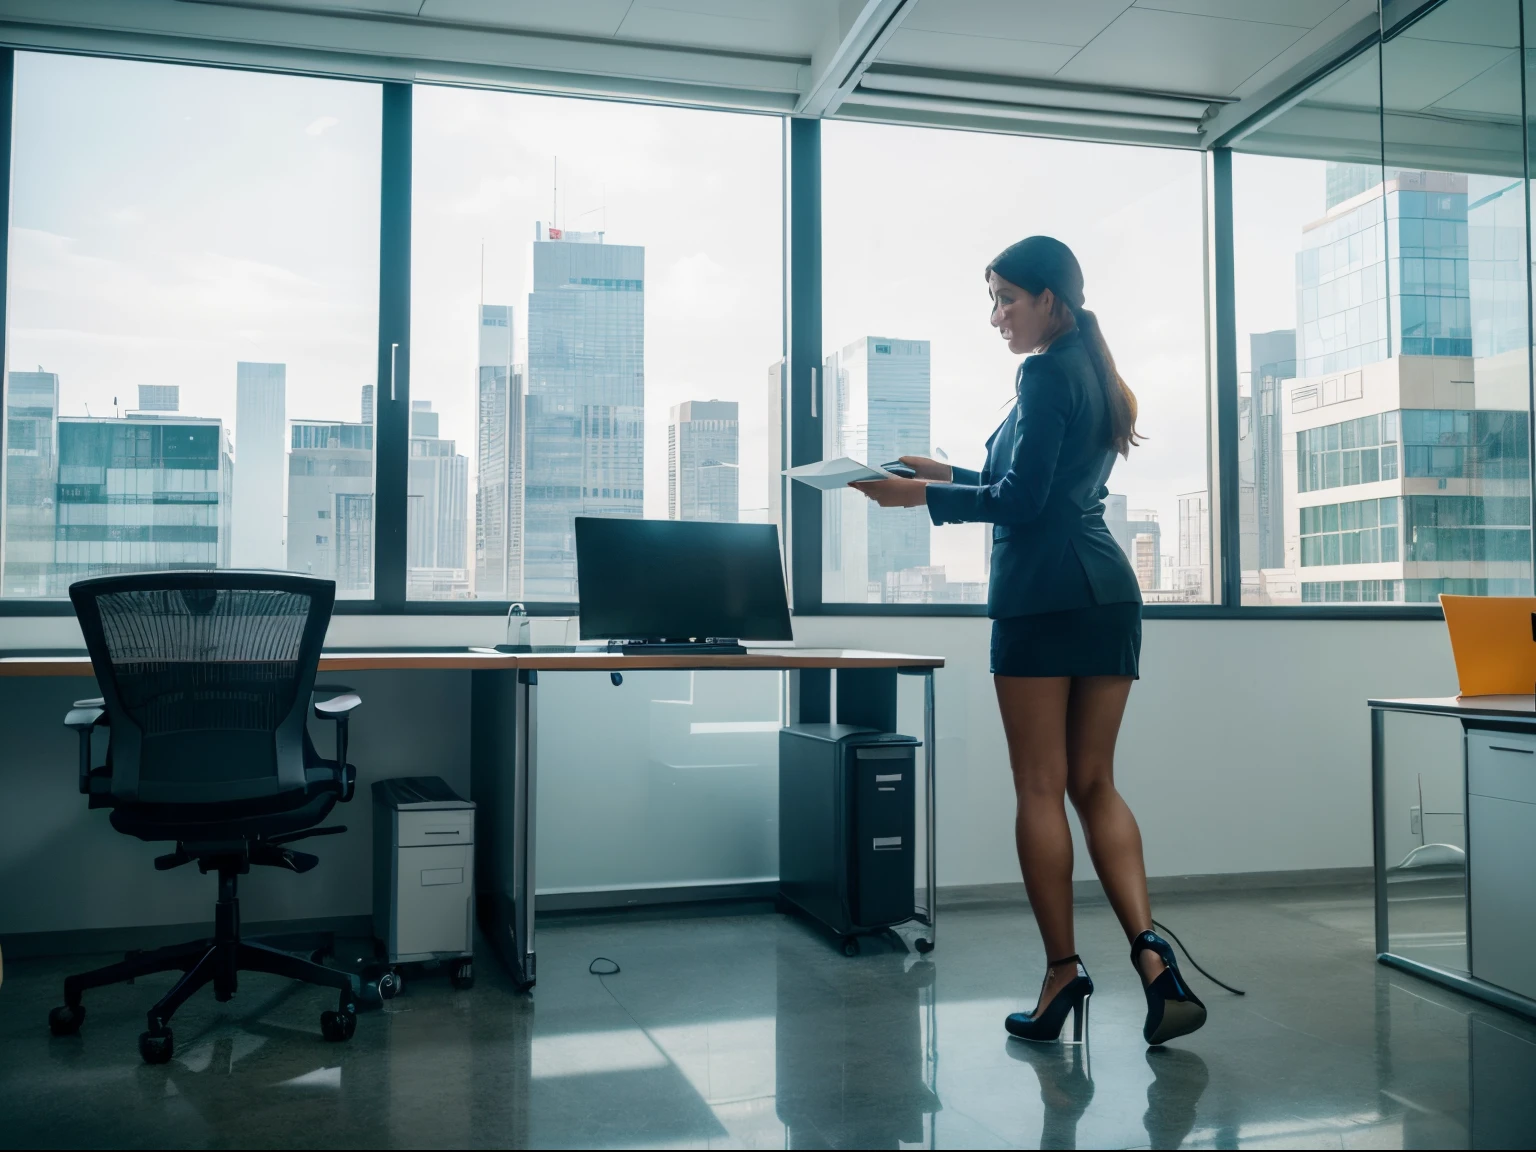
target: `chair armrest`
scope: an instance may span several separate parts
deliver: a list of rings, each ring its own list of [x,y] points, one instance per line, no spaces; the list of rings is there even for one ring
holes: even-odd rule
[[[97,725],[105,725],[107,720],[104,708],[97,706],[104,702],[100,699],[75,701],[76,706],[66,714],[64,724],[79,734],[78,790],[82,794],[89,795],[92,752],[92,732]]]
[[[362,703],[360,696],[353,691],[314,704],[314,718],[338,721],[347,719],[351,711]]]
[[[101,700],[84,700],[75,702],[76,706],[67,713],[64,722],[66,726],[86,736],[96,726],[105,722],[106,714]]]

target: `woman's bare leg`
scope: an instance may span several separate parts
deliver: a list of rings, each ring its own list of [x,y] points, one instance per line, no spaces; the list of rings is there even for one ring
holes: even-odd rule
[[[1072,907],[1073,846],[1065,811],[1068,770],[1067,716],[1072,681],[1065,677],[1037,678],[994,676],[994,680],[1007,743],[1017,802],[1015,831],[1017,851],[1029,901],[1044,944],[1046,961],[1075,954]],[[1041,991],[1041,1006],[1075,976],[1075,965],[1050,970]]]
[[[1132,682],[1127,676],[1094,676],[1073,679],[1067,708],[1066,737],[1068,766],[1067,793],[1076,809],[1095,870],[1128,941],[1152,927],[1141,837],[1136,820],[1114,784],[1113,768],[1116,742]],[[1150,980],[1163,970],[1163,962],[1151,952],[1142,952],[1141,965],[1144,978]]]

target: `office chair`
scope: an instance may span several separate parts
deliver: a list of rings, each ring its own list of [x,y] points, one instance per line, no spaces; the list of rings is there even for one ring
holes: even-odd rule
[[[84,1021],[83,991],[169,970],[185,974],[151,1009],[138,1045],[146,1063],[166,1063],[174,1053],[170,1017],[195,991],[211,982],[219,1002],[232,999],[240,971],[259,971],[339,989],[338,1008],[321,1014],[321,1031],[328,1040],[349,1040],[356,1026],[356,978],[318,962],[330,947],[328,937],[241,939],[237,879],[255,864],[309,872],[320,860],[288,846],[305,837],[345,832],[345,827],[318,827],[338,800],[349,801],[355,789],[355,769],[346,762],[348,718],[361,699],[349,689],[314,685],[322,644],[332,611],[336,586],[329,580],[273,572],[187,571],[100,577],[74,583],[70,591],[102,697],[77,702],[64,722],[79,734],[79,788],[92,808],[110,808],[113,828],[146,841],[174,841],[175,850],[154,860],[157,871],[192,863],[219,876],[213,938],[126,956],[122,962],[65,979],[64,1004],[50,1011],[49,1026],[55,1036],[77,1033]],[[314,717],[336,722],[336,759],[320,758],[305,726],[313,695],[340,692],[314,705]],[[92,732],[99,726],[109,731],[105,764],[92,766]]]

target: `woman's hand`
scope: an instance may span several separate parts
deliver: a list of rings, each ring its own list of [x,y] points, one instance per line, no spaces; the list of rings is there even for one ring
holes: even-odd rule
[[[849,485],[861,492],[878,505],[885,508],[905,508],[922,507],[926,505],[926,490],[929,480],[920,479],[894,478],[874,481],[856,482]],[[903,458],[903,462],[909,462],[909,458]]]
[[[899,461],[914,469],[917,479],[929,481],[948,482],[952,480],[952,468],[949,463],[919,456],[901,456]]]

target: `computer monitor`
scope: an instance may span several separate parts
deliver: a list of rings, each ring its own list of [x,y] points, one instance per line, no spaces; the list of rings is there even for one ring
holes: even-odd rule
[[[792,640],[777,528],[773,525],[590,517],[575,518],[580,628],[581,639],[701,641],[707,638]]]

